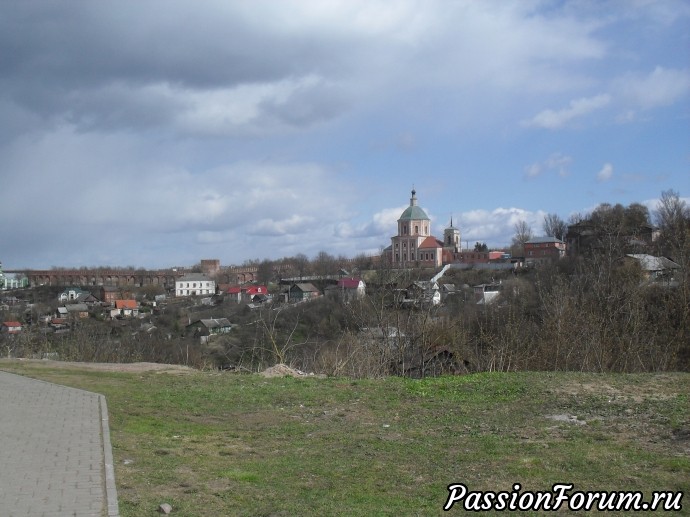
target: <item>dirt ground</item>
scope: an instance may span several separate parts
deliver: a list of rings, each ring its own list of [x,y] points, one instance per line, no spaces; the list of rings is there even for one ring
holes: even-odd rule
[[[165,364],[145,362],[131,363],[98,363],[58,361],[39,359],[0,359],[0,365],[3,362],[24,362],[36,366],[45,366],[46,368],[61,369],[70,369],[79,368],[93,370],[116,372],[128,372],[137,373],[153,371],[163,373],[174,373],[178,374],[191,373],[195,371],[193,368],[181,365]]]

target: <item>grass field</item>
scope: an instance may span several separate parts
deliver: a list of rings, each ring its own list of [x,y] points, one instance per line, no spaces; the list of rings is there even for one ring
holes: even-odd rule
[[[171,503],[175,515],[194,516],[225,515],[251,516],[342,515],[440,515],[449,493],[447,485],[461,482],[473,491],[511,491],[518,482],[522,490],[549,491],[554,483],[572,483],[575,490],[640,490],[648,500],[654,490],[681,491],[690,487],[690,374],[599,375],[572,373],[531,373],[485,374],[417,380],[390,378],[378,380],[266,378],[257,375],[199,372],[184,373],[110,372],[3,360],[0,369],[104,394],[107,398],[121,514],[126,517],[153,515],[160,502]],[[459,503],[448,513],[465,514]],[[690,509],[686,493],[682,513]]]

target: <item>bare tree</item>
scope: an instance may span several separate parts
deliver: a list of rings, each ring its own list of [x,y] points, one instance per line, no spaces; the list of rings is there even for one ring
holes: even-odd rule
[[[335,274],[336,265],[336,261],[335,257],[324,251],[320,251],[317,255],[313,261],[314,271],[316,275],[321,277],[325,277],[331,274]]]
[[[524,254],[524,244],[528,241],[533,237],[532,229],[525,220],[520,220],[515,224],[514,228],[515,234],[512,240],[513,255],[520,255]]]
[[[690,245],[690,208],[685,201],[680,198],[678,193],[672,190],[663,191],[655,213],[655,221],[660,230],[660,243],[663,248],[678,260],[682,260],[684,253]]]
[[[544,217],[543,230],[545,235],[559,239],[564,241],[567,230],[567,223],[556,214],[548,214]]]
[[[268,259],[264,259],[258,264],[257,269],[257,278],[259,283],[267,285],[274,279],[275,273],[274,262]]]
[[[690,219],[690,208],[684,200],[682,200],[677,192],[672,189],[662,192],[655,214],[656,223],[662,229],[676,226]]]
[[[310,268],[310,262],[308,257],[304,253],[300,253],[295,256],[291,258],[297,271],[299,277],[303,277],[309,272]]]

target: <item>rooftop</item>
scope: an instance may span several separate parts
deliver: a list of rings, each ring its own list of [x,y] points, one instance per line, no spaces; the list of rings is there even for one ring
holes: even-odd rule
[[[417,205],[416,191],[412,189],[412,196],[410,200],[410,206],[400,215],[399,221],[410,220],[430,220],[426,213],[422,208]]]

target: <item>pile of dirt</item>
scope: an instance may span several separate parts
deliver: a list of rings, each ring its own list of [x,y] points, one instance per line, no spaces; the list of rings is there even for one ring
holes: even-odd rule
[[[295,377],[306,377],[308,374],[305,373],[290,367],[284,364],[280,363],[268,368],[262,372],[260,372],[260,375],[266,378],[284,377],[288,376]]]

